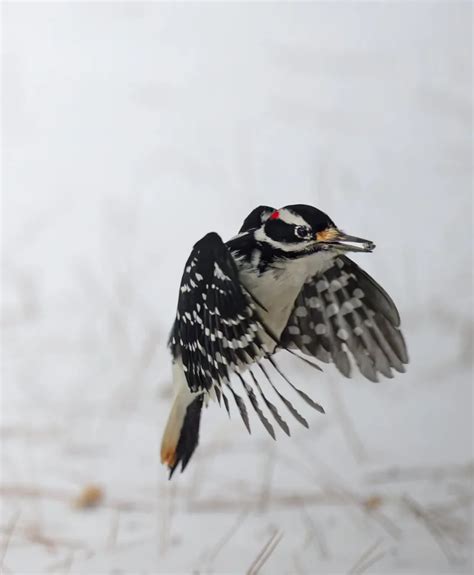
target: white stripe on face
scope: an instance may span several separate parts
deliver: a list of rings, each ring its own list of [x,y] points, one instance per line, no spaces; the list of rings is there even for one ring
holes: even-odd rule
[[[305,221],[304,218],[285,208],[283,208],[279,210],[278,209],[279,215],[278,219],[288,224],[299,226],[309,226],[308,222]]]
[[[254,236],[257,241],[264,242],[280,250],[287,252],[296,252],[301,251],[310,246],[314,241],[303,241],[301,240],[296,243],[289,243],[279,242],[269,237],[265,232],[263,227],[255,231],[255,235]]]

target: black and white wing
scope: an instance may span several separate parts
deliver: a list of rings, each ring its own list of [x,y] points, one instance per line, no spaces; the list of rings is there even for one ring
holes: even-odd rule
[[[225,392],[230,391],[246,426],[250,430],[245,404],[235,391],[230,380],[233,373],[240,380],[253,408],[270,434],[275,437],[273,428],[260,408],[257,396],[261,398],[271,414],[285,432],[289,433],[288,427],[273,404],[267,398],[251,368],[257,365],[278,396],[297,420],[307,427],[307,422],[273,384],[263,363],[265,359],[304,400],[317,410],[323,411],[320,406],[291,384],[279,370],[262,341],[262,335],[274,339],[261,320],[258,312],[259,304],[245,289],[240,282],[236,264],[227,247],[216,233],[209,233],[196,244],[187,261],[181,284],[176,318],[172,330],[169,343],[174,360],[181,359],[189,389],[194,393],[205,392],[215,393],[219,403],[222,398],[228,412],[229,404]],[[251,379],[247,381],[244,377],[248,373]]]
[[[237,268],[231,255],[219,236],[215,233],[210,233],[196,243],[186,265],[181,284],[176,318],[170,340],[171,351],[174,357],[180,356],[190,390],[194,392],[211,390],[216,384],[219,388],[229,380],[231,372],[239,372],[266,355],[266,351],[258,335],[258,331],[264,329],[255,306],[240,284]]]
[[[324,272],[311,277],[305,284],[296,300],[293,312],[281,337],[281,345],[288,347],[296,347],[306,354],[317,358],[325,362],[333,362],[344,376],[350,377],[351,370],[350,353],[363,376],[373,381],[378,381],[378,372],[387,377],[393,377],[392,368],[399,372],[405,372],[404,364],[409,362],[405,343],[399,328],[400,318],[395,304],[384,290],[365,272],[356,264],[344,255],[334,259],[334,265]]]

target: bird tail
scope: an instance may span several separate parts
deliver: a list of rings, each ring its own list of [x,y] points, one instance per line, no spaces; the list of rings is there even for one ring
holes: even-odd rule
[[[161,445],[161,462],[167,465],[170,471],[170,478],[171,478],[177,466],[181,463],[181,471],[184,470],[198,444],[200,421],[204,397],[203,392],[198,395],[192,393],[187,389],[180,388],[174,400],[171,410],[164,432]]]

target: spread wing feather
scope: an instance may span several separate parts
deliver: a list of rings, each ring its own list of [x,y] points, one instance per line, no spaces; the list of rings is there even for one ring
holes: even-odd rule
[[[343,375],[349,377],[351,373],[350,355],[354,360],[362,375],[373,381],[378,381],[378,372],[388,377],[393,377],[392,369],[401,372],[405,371],[404,364],[408,363],[408,355],[403,337],[399,329],[400,319],[396,306],[386,292],[365,272],[346,256],[335,258],[334,265],[324,272],[314,276],[305,283],[296,301],[292,315],[281,337],[281,345],[298,348],[304,353],[326,362],[332,361]]]
[[[217,234],[211,232],[195,245],[186,264],[180,288],[177,312],[169,342],[173,358],[181,358],[188,385],[191,391],[198,394],[214,391],[217,400],[223,399],[225,407],[229,413],[229,403],[223,389],[230,390],[242,419],[250,433],[250,423],[245,403],[232,386],[231,377],[234,373],[240,378],[250,402],[262,423],[274,439],[275,435],[273,427],[261,409],[254,388],[279,426],[289,435],[289,428],[273,404],[269,401],[252,372],[252,386],[241,375],[255,363],[261,367],[264,374],[277,394],[293,415],[303,426],[308,426],[306,421],[276,388],[262,364],[262,360],[270,360],[278,372],[308,404],[322,412],[321,407],[293,385],[276,366],[262,342],[261,333],[273,337],[264,325],[258,313],[259,304],[241,284],[235,262],[226,246]]]
[[[309,425],[307,421],[294,407],[289,400],[288,400],[281,394],[272,381],[267,371],[263,365],[259,362],[259,366],[271,386],[280,399],[282,401],[293,416],[300,424],[309,429]]]
[[[255,386],[258,390],[261,397],[267,407],[275,420],[284,432],[290,437],[290,431],[288,425],[281,416],[278,411],[276,407],[265,395],[255,375],[251,369],[248,370],[251,376]]]

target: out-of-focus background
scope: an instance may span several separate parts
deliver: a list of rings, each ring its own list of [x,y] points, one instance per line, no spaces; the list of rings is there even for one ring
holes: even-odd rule
[[[118,3],[8,3],[3,6],[2,53],[3,187],[3,325],[0,562],[4,574],[235,573],[378,573],[468,573],[472,567],[473,428],[472,377],[472,4],[456,2],[250,4]],[[272,442],[256,419],[249,437],[240,420],[211,405],[204,413],[200,446],[184,475],[177,474],[170,483],[158,460],[159,440],[171,401],[170,362],[166,346],[183,265],[193,243],[211,229],[231,238],[249,211],[261,203],[277,206],[301,202],[319,206],[348,232],[375,240],[378,250],[355,258],[390,292],[399,307],[412,361],[406,374],[374,385],[358,376],[346,381],[329,365],[321,375],[291,357],[281,357],[288,375],[327,408],[325,417],[299,406],[312,425]]]

